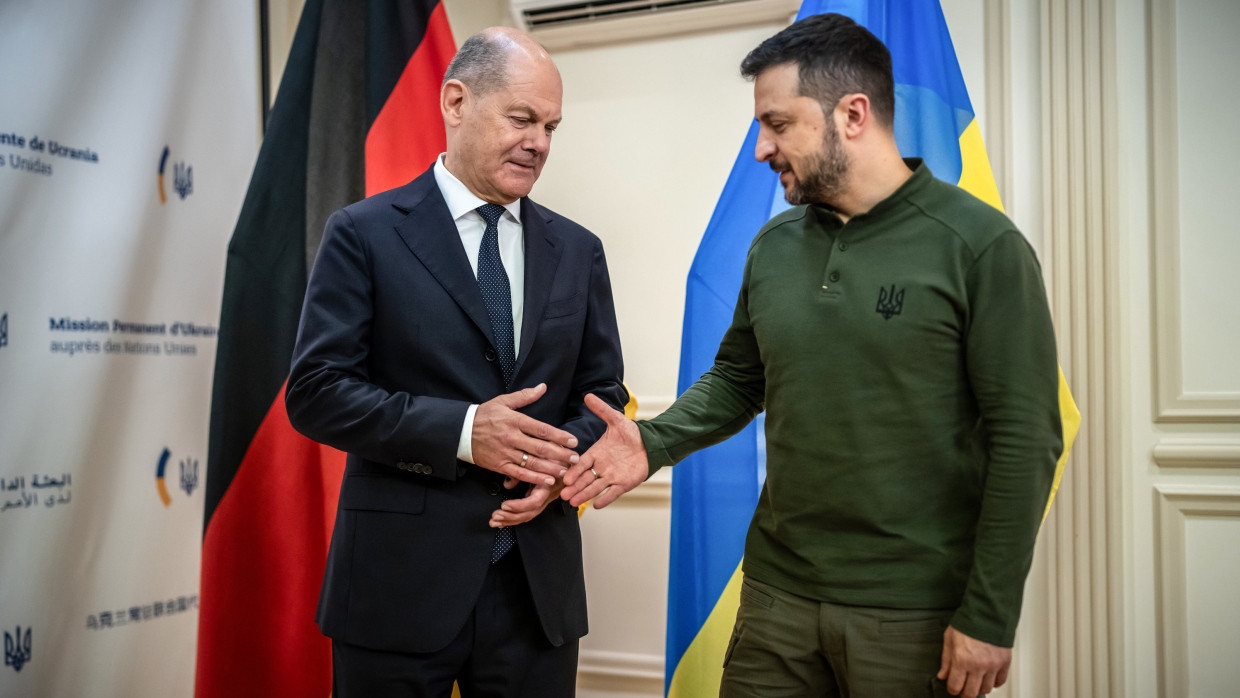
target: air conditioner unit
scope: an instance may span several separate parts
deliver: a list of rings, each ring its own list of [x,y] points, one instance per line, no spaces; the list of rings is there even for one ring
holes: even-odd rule
[[[799,5],[799,0],[509,0],[514,23],[550,50],[576,48],[593,45],[630,41],[669,35],[767,23],[788,22],[794,17]]]

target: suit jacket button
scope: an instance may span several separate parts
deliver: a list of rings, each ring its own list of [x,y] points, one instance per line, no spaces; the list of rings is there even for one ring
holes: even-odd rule
[[[417,464],[420,473],[424,474],[428,474],[428,475],[432,473],[432,469],[429,465],[421,464]]]
[[[499,483],[492,483],[488,485],[487,491],[489,495],[494,496],[498,496],[500,488]]]
[[[497,358],[497,355],[494,349],[488,348],[484,353],[484,358],[489,362],[495,362]]]

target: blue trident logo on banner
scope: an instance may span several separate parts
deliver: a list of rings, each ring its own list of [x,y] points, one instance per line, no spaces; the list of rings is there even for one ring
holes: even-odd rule
[[[23,666],[31,660],[32,654],[32,637],[31,628],[27,628],[23,637],[21,626],[17,625],[15,634],[5,632],[4,641],[4,648],[5,666],[12,666],[14,670],[19,672]]]
[[[182,162],[174,165],[174,188],[182,200],[193,192],[193,178],[192,167]]]
[[[180,462],[180,487],[187,495],[191,495],[198,485],[198,468],[199,462],[195,459],[185,459]]]

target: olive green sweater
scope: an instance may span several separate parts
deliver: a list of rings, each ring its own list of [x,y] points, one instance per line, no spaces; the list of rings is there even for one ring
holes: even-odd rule
[[[910,160],[914,175],[885,201],[845,224],[827,207],[799,206],[776,216],[760,230],[749,250],[733,322],[722,341],[713,367],[661,416],[638,424],[653,472],[733,434],[765,408],[767,477],[746,539],[744,573],[795,594],[837,604],[910,609],[956,609],[951,625],[967,635],[996,645],[1012,646],[1035,537],[1062,446],[1055,341],[1039,266],[1028,243],[1004,215],[955,186],[935,179],[924,165]]]

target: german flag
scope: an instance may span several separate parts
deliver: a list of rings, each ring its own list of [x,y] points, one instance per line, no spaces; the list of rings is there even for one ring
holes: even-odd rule
[[[337,208],[371,194],[406,183],[427,168],[446,145],[438,102],[439,85],[456,48],[439,0],[307,0],[228,253],[211,408],[195,695],[204,698],[327,696],[331,689],[330,646],[313,621],[344,464],[344,455],[295,433],[285,413],[283,395],[308,275],[328,215]]]

